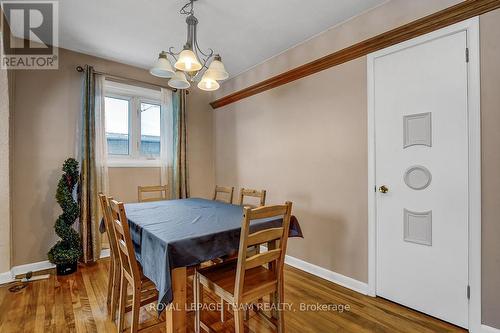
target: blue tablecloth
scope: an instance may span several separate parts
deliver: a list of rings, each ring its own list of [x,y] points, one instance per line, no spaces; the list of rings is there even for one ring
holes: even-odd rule
[[[209,260],[232,254],[238,251],[242,219],[243,207],[204,199],[192,198],[188,199],[125,204],[125,208],[137,259],[142,266],[144,275],[154,282],[159,292],[159,298],[158,302],[164,305],[170,304],[173,298],[171,279],[171,272],[174,268],[194,266]],[[252,222],[251,227],[252,232],[281,225],[283,219],[264,219]],[[289,237],[302,237],[302,233],[296,217],[292,217]],[[104,231],[104,226],[101,222],[101,231]]]

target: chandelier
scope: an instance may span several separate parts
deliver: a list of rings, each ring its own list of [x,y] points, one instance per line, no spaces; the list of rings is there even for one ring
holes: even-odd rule
[[[187,40],[182,51],[178,53],[174,52],[174,48],[170,47],[168,51],[162,51],[159,55],[158,59],[150,70],[150,73],[155,76],[169,79],[168,84],[170,87],[178,89],[186,89],[190,87],[192,82],[198,82],[197,87],[202,90],[209,91],[217,90],[220,86],[218,82],[226,79],[230,76],[226,70],[219,54],[214,54],[213,49],[203,52],[198,44],[197,37],[197,28],[198,20],[194,15],[194,0],[191,0],[181,8],[180,14],[187,15],[186,21],[187,25]],[[174,62],[173,67],[168,57],[170,56]]]

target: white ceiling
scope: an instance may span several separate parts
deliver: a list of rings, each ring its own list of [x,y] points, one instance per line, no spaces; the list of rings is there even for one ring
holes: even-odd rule
[[[373,7],[385,2],[386,0],[200,0],[195,2],[195,16],[199,19],[198,36],[200,47],[204,50],[210,47],[220,54],[231,76],[238,74],[310,37]],[[64,48],[149,69],[159,52],[173,46],[180,51],[186,40],[185,16],[178,13],[180,9],[188,0],[59,0],[59,45]]]

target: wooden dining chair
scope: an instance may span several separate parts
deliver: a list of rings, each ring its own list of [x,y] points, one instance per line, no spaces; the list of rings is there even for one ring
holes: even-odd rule
[[[107,198],[104,194],[100,193],[98,195],[100,201],[103,218],[110,245],[110,266],[108,282],[107,299],[107,306],[111,314],[111,318],[114,322],[116,319],[116,314],[118,305],[121,269],[119,256],[114,229],[112,225],[112,217],[108,200],[112,200],[112,197]]]
[[[194,296],[196,305],[195,322],[195,332],[199,332],[201,327],[208,332],[212,331],[206,324],[201,321],[200,298],[205,288],[233,306],[235,329],[236,333],[244,333],[244,305],[249,305],[265,296],[270,295],[271,302],[280,304],[284,303],[284,288],[283,269],[290,223],[292,203],[287,201],[284,205],[265,206],[253,209],[244,208],[238,256],[237,262],[231,261],[218,265],[200,269],[196,272],[194,284]],[[250,233],[250,221],[273,217],[283,217],[282,226],[265,229],[254,233]],[[277,319],[268,317],[261,311],[256,312],[274,325],[280,333],[284,333],[284,311],[277,311]],[[248,256],[248,247],[261,245],[259,244],[267,244],[267,251],[256,255]]]
[[[219,201],[229,203],[231,204],[233,200],[234,188],[235,187],[230,187],[216,186],[215,189],[213,199]],[[220,198],[219,194],[226,194],[226,198],[225,200]]]
[[[138,202],[149,202],[154,201],[167,200],[168,194],[168,189],[167,185],[159,185],[157,186],[138,186]],[[147,193],[152,194],[150,193],[157,194],[157,196],[149,197],[151,196],[146,196],[143,194],[149,194]]]
[[[124,332],[124,321],[125,313],[130,309],[132,312],[131,326],[130,328],[132,333],[161,327],[165,325],[162,321],[143,327],[139,331],[139,319],[140,307],[153,303],[158,299],[158,292],[153,282],[143,275],[142,270],[136,259],[133,244],[131,239],[128,221],[123,203],[110,199],[109,203],[112,216],[112,223],[115,233],[115,238],[118,250],[121,268],[118,326],[118,332]],[[128,285],[130,285],[132,290],[131,300],[128,294]]]
[[[260,207],[265,205],[266,195],[266,190],[258,190],[242,188],[241,187],[239,201],[239,205],[244,205],[249,207],[252,208]],[[244,203],[244,198],[247,197],[254,197],[259,199],[259,205],[245,204]]]

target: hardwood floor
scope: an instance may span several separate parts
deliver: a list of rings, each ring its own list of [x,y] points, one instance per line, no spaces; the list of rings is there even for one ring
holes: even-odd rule
[[[380,298],[367,297],[288,266],[285,273],[285,301],[291,305],[291,309],[286,312],[285,319],[287,332],[397,332],[406,333],[417,332],[421,333],[442,332],[465,332],[464,330]],[[78,272],[66,277],[56,277],[53,273],[48,280],[42,280],[28,283],[24,289],[13,293],[8,290],[13,284],[0,287],[0,332],[116,332],[116,326],[108,318],[106,303],[107,273],[109,261],[103,260],[93,266],[80,266]],[[233,332],[233,322],[228,312],[225,317],[229,319],[224,323],[219,323],[220,315],[217,311],[204,312],[204,321],[212,323],[211,327],[219,332]],[[252,312],[246,328],[247,332],[275,332],[263,319]],[[141,321],[157,320],[154,309],[146,309],[141,311]],[[193,332],[193,313],[188,313],[188,332]],[[204,302],[215,304],[206,293]],[[313,308],[318,305],[323,305],[326,309],[318,311]],[[338,304],[345,307],[343,311],[339,311]],[[187,296],[192,300],[190,289]]]

